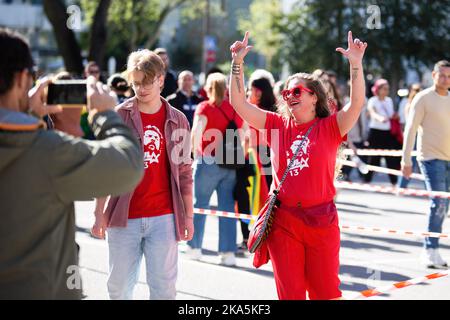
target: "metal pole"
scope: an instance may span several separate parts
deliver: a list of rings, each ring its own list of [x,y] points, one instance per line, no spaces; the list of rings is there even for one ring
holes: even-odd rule
[[[203,48],[202,57],[202,64],[201,71],[204,75],[206,78],[207,66],[207,61],[206,63],[207,54],[205,44],[205,39],[208,34],[209,36],[210,30],[210,0],[205,0],[206,2],[205,11],[205,15],[203,27],[203,40],[202,38],[203,43],[202,48]]]

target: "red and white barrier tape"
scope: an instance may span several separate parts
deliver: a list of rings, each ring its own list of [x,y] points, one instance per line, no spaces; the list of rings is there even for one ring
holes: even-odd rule
[[[361,232],[380,233],[393,234],[405,236],[416,236],[434,238],[450,238],[449,234],[429,232],[408,231],[389,229],[356,226],[340,225],[340,228],[343,230],[356,231]],[[194,208],[194,212],[199,214],[239,219],[254,220],[256,219],[256,216],[251,215],[247,214],[228,212],[223,211]]]
[[[366,290],[349,296],[344,298],[343,297],[336,300],[355,300],[361,298],[366,298],[375,296],[386,293],[393,290],[400,289],[410,286],[418,284],[426,281],[444,277],[449,275],[450,271],[446,271],[444,272],[440,272],[412,279],[405,281],[395,283],[391,285],[381,287],[373,289]]]
[[[416,236],[432,238],[450,238],[449,234],[430,232],[426,232],[408,231],[400,230],[386,229],[369,227],[353,226],[341,225],[340,228],[344,230],[348,230],[360,232],[378,233],[393,234],[404,236]]]
[[[403,176],[402,172],[401,171],[377,166],[374,166],[366,164],[365,167],[370,171],[378,172],[383,173],[399,176]],[[339,160],[339,161],[342,165],[349,166],[357,168],[358,166],[355,162],[347,160]],[[415,179],[423,181],[425,180],[423,175],[415,173],[412,173],[411,176],[412,179]]]
[[[378,149],[357,149],[357,155],[360,156],[388,156],[401,157],[402,155],[402,150],[398,150]],[[354,151],[351,149],[346,149],[342,151],[344,155],[354,155]],[[417,156],[417,151],[413,151],[410,156]]]
[[[247,214],[228,212],[216,210],[202,209],[198,208],[194,208],[194,213],[199,213],[199,214],[215,216],[232,218],[241,219],[256,219],[256,216],[254,216]]]
[[[403,195],[423,197],[432,197],[439,198],[450,199],[450,192],[442,192],[434,191],[430,192],[425,190],[397,188],[393,187],[379,186],[374,185],[357,183],[340,181],[335,181],[335,187],[338,188],[345,189],[366,191],[384,193],[388,193],[398,195]]]

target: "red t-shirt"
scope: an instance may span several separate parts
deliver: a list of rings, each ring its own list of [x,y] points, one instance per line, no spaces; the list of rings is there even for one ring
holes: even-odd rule
[[[274,182],[277,187],[291,158],[304,135],[312,124],[318,121],[306,139],[302,149],[299,153],[295,162],[280,190],[279,199],[285,205],[295,207],[299,202],[302,207],[310,207],[333,200],[336,192],[334,185],[336,159],[338,147],[347,137],[341,137],[335,114],[326,118],[315,119],[302,125],[296,125],[292,119],[288,120],[275,113],[269,112],[266,119],[267,141],[271,149],[271,159],[274,172]],[[272,129],[278,129],[279,136],[277,139],[277,130]]]
[[[234,120],[238,128],[242,128],[243,124],[243,120],[236,112],[228,100],[224,100],[219,107],[207,101],[201,102],[197,107],[195,113],[197,115],[204,115],[207,119],[207,124],[204,132],[202,136],[202,142],[200,146],[200,150],[196,150],[203,156],[214,156],[217,145],[217,138],[220,133],[222,138],[230,120]]]
[[[166,144],[164,132],[164,128],[166,117],[166,109],[163,104],[157,113],[153,114],[140,113],[143,126],[144,136],[143,140],[144,152],[144,177],[134,191],[130,204],[129,211],[129,219],[159,216],[174,213],[173,209],[170,179],[170,166],[166,148]]]

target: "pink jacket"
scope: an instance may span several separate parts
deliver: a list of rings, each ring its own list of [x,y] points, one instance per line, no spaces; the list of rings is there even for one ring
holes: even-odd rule
[[[179,241],[184,238],[185,223],[187,216],[182,195],[192,196],[193,188],[191,148],[190,129],[188,121],[184,114],[171,106],[165,99],[160,98],[166,109],[165,136],[170,167],[171,175],[171,187],[177,239]],[[133,192],[119,196],[110,198],[105,214],[108,227],[127,227],[129,207]],[[143,150],[143,129],[140,115],[135,98],[131,98],[122,104],[116,107],[116,110],[127,125],[141,142],[141,147]]]

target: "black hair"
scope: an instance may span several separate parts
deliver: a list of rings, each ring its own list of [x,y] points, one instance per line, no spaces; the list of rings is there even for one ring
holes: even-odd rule
[[[32,70],[34,64],[28,43],[20,34],[7,29],[0,28],[0,95],[4,94],[10,90],[13,84],[15,74],[26,69]]]
[[[273,89],[269,80],[265,78],[260,78],[252,81],[251,86],[256,88],[260,90],[262,94],[261,93],[260,101],[258,106],[262,109],[269,111],[276,111],[276,99],[273,92]]]
[[[215,66],[214,66],[208,70],[206,74],[206,77],[205,80],[210,74],[215,73],[219,73],[224,74],[224,73],[219,67]]]

